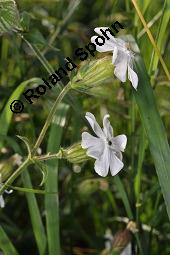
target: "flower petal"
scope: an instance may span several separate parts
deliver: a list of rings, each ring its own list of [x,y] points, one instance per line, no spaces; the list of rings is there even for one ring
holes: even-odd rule
[[[115,151],[122,151],[122,153],[125,149],[127,143],[127,139],[126,135],[119,135],[117,136],[112,138],[113,148],[114,146]]]
[[[122,161],[123,157],[121,152],[119,151],[120,152],[115,152],[116,157],[120,160]]]
[[[137,75],[130,66],[129,64],[128,67],[128,78],[131,82],[133,87],[136,89],[137,89],[138,83],[138,76]]]
[[[115,45],[113,52],[112,60],[112,64],[114,64],[117,58],[118,54],[118,49]]]
[[[104,148],[104,143],[102,139],[98,138],[93,136],[87,132],[83,132],[82,135],[82,140],[81,145],[83,149],[87,149],[87,155],[91,157],[96,159],[100,158],[103,152]]]
[[[127,46],[127,42],[120,38],[115,38],[117,46],[121,47],[122,48],[126,49],[127,48],[126,44]]]
[[[101,138],[105,138],[105,136],[101,128],[97,122],[94,115],[92,113],[88,112],[87,112],[85,116],[85,117],[88,121],[93,130],[97,136]]]
[[[109,115],[105,115],[103,119],[103,130],[105,134],[106,137],[110,140],[113,136],[113,129],[111,125],[109,120],[107,119],[111,116]]]
[[[126,75],[128,63],[128,58],[127,54],[124,53],[120,51],[119,50],[118,55],[115,62],[115,66],[114,73],[115,75],[120,81],[125,82],[126,80]]]
[[[95,44],[96,46],[96,50],[99,52],[102,52],[113,51],[114,47],[111,43],[108,43],[110,42],[106,40],[108,39],[106,39],[104,44],[101,46],[100,47],[97,43],[96,45],[95,39],[97,38],[97,36],[93,36],[92,38],[91,36],[91,42]]]
[[[99,35],[104,37],[105,38],[106,38],[101,31],[101,29],[104,31],[108,29],[112,30],[108,27],[98,27],[93,30]],[[106,40],[111,42],[111,44],[109,45],[116,46],[116,42],[117,38],[115,38],[115,37],[110,34],[112,33],[108,33],[107,36],[111,39],[106,39]]]
[[[94,168],[96,173],[103,177],[107,176],[109,169],[110,153],[109,149],[107,145],[105,145],[104,151],[101,157],[95,161],[95,165]]]
[[[122,169],[124,165],[122,161],[117,157],[113,151],[110,151],[110,167],[111,175],[114,176]]]

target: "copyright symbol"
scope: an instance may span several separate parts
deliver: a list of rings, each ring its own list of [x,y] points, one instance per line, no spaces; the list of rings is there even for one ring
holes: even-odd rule
[[[21,103],[23,102],[19,100],[15,100],[11,103],[10,108],[13,113],[21,113],[23,111],[24,107],[23,103]]]

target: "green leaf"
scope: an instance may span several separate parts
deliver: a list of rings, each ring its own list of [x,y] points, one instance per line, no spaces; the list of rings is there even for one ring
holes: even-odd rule
[[[165,1],[164,10],[161,21],[158,32],[157,37],[157,45],[161,52],[163,54],[166,48],[166,42],[169,35],[169,26],[168,26],[170,18],[170,1],[168,0],[169,1]],[[157,68],[159,60],[158,56],[153,49],[153,54],[154,56],[152,60],[151,66],[151,70],[155,71]]]
[[[38,78],[33,78],[28,80],[27,80],[21,83],[14,91],[7,102],[2,113],[0,117],[0,134],[2,135],[6,135],[8,131],[11,121],[13,113],[10,108],[11,103],[15,100],[17,100],[19,99],[21,95],[24,91],[26,87],[27,86],[33,83],[38,83],[42,81]],[[0,146],[1,148],[1,143]]]
[[[30,146],[29,141],[26,137],[24,137],[17,135],[18,138],[23,141],[26,146],[28,154],[28,156],[32,157],[31,156],[31,150]]]
[[[123,184],[119,176],[115,176],[114,180],[118,191],[119,191],[121,198],[125,208],[127,214],[129,218],[130,219],[132,220],[134,218],[130,204],[127,194],[127,192],[126,192]]]
[[[22,28],[20,24],[20,20],[19,13],[16,4],[17,3],[13,0],[0,0],[0,34],[1,34],[13,31],[22,30]]]
[[[38,29],[34,29],[32,30],[28,33],[25,35],[25,39],[29,41],[30,43],[39,46],[37,45],[43,46],[41,45],[45,46],[43,45],[47,46],[48,44],[47,42],[40,31]]]
[[[59,160],[55,159],[47,163],[48,178],[46,184],[46,191],[47,193],[56,192],[56,194],[46,194],[45,198],[46,216],[46,222],[48,241],[48,249],[49,249],[48,253],[49,255],[53,255],[55,254],[60,255],[60,249],[59,226],[59,212],[58,189],[58,161]],[[64,104],[60,104],[60,106],[57,111],[53,120],[48,141],[47,152],[57,152],[60,147],[63,130],[63,126],[65,125],[67,110],[68,112],[68,105]]]
[[[146,132],[148,138],[150,150],[153,158],[160,185],[161,187],[167,210],[170,219],[170,194],[169,190],[170,184],[170,150],[166,133],[165,129],[158,110],[153,92],[147,72],[146,68],[142,59],[139,55],[136,55],[136,70],[138,74],[139,82],[137,91],[133,90],[134,94],[139,110],[142,122]]]
[[[26,198],[27,198],[30,215],[33,229],[35,237],[39,252],[40,255],[45,255],[46,247],[46,237],[44,228],[40,213],[36,199],[35,195],[32,193],[26,193]],[[26,170],[22,173],[22,177],[24,185],[24,186],[29,188],[32,189],[32,185],[31,180],[29,174],[27,170]]]
[[[12,243],[5,232],[1,226],[0,227],[0,251],[1,249],[4,253],[4,255],[19,255]]]

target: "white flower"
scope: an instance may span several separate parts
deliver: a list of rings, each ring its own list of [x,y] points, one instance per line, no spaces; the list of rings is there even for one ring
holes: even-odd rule
[[[97,122],[93,114],[87,111],[86,116],[85,116],[92,128],[97,137],[95,137],[91,135],[87,132],[83,132],[82,135],[82,140],[81,144],[82,148],[87,149],[87,155],[91,157],[96,159],[94,168],[96,172],[97,173],[101,176],[105,177],[108,173],[110,167],[111,175],[113,176],[117,174],[123,167],[124,165],[122,161],[122,153],[126,147],[127,139],[126,135],[121,135],[114,137],[113,136],[113,130],[108,119],[110,115],[105,115],[103,119],[103,129],[101,129],[101,128]]]
[[[123,40],[119,38],[116,38],[109,33],[110,34],[106,36],[110,38],[110,39],[106,39],[101,31],[101,30],[104,31],[110,28],[106,27],[98,27],[93,30],[100,36],[94,36],[91,38],[91,42],[95,44],[96,46],[97,51],[102,52],[112,51],[113,52],[112,63],[114,64],[115,68],[114,73],[115,75],[120,81],[125,82],[126,80],[126,74],[128,71],[128,78],[131,82],[133,87],[137,90],[138,82],[138,77],[136,73],[134,72],[133,67],[133,60],[134,56],[133,52],[129,49],[128,43]],[[106,41],[105,41],[102,46],[102,42],[98,39],[102,40],[101,35]],[[101,46],[97,45],[101,43]],[[98,44],[95,42],[98,41]]]

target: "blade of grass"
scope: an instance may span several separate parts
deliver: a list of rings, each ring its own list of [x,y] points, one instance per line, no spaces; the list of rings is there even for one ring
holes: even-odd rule
[[[47,236],[48,240],[48,254],[51,255],[60,255],[60,248],[59,225],[59,209],[58,186],[58,161],[59,160],[55,159],[47,163],[46,164],[48,173],[48,177],[46,183],[46,192],[50,193],[52,192],[56,192],[56,194],[46,194],[45,197],[46,219]],[[59,149],[61,142],[63,130],[63,127],[65,123],[67,111],[68,109],[68,105],[64,104],[60,104],[58,108],[52,123],[49,137],[48,141],[47,152],[55,152]]]
[[[168,38],[169,33],[168,26],[170,18],[170,1],[168,0],[169,1],[165,1],[163,13],[161,21],[158,32],[157,37],[157,45],[160,50],[161,53],[164,53],[165,47],[166,38]],[[154,71],[156,70],[158,65],[159,59],[157,55],[153,50],[153,56],[150,67],[150,71]]]
[[[140,19],[145,29],[152,44],[159,58],[165,73],[169,81],[170,79],[170,74],[166,65],[160,53],[158,46],[157,46],[152,34],[149,28],[148,27],[146,22],[144,18],[136,1],[137,0],[132,0],[132,2]]]
[[[159,18],[160,20],[161,15],[162,17],[163,11],[164,10],[160,10],[147,24],[148,28],[151,28],[155,23]],[[138,34],[137,37],[139,39],[144,35],[146,31],[144,27]]]
[[[130,205],[129,200],[128,198],[122,182],[120,179],[121,178],[117,175],[118,176],[115,176],[114,180],[117,188],[121,196],[126,212],[129,218],[129,219],[133,219],[133,215],[132,210]]]
[[[5,232],[1,226],[0,227],[0,248],[4,253],[4,255],[19,255],[19,254],[16,250],[12,243]]]
[[[148,138],[150,150],[153,158],[158,177],[167,209],[168,215],[170,219],[170,194],[169,190],[170,184],[170,150],[165,129],[159,113],[156,104],[152,88],[149,79],[146,68],[142,59],[138,54],[135,58],[136,60],[136,70],[138,74],[139,82],[137,91],[133,90],[134,95],[138,106],[141,117],[142,122],[146,132]],[[137,45],[134,46],[137,47]]]
[[[61,25],[57,24],[57,28],[56,29],[52,35],[49,39],[49,40],[48,44],[51,45],[53,44],[59,34],[62,30],[67,24],[69,20],[72,16],[78,7],[80,3],[80,0],[74,0],[70,1],[70,2],[63,18],[62,21]],[[43,52],[43,55],[47,52],[48,48],[45,48]]]
[[[27,85],[33,84],[36,83],[40,83],[41,81],[41,79],[37,78],[33,78],[28,80],[27,80],[21,83],[14,91],[8,100],[6,104],[0,117],[0,134],[2,135],[6,135],[10,124],[11,122],[12,116],[13,114],[10,108],[10,104],[15,100],[19,99],[20,96],[23,92]]]
[[[46,239],[45,234],[44,228],[42,223],[40,214],[36,199],[34,194],[30,194],[26,194],[30,213],[34,232],[36,239],[40,254],[43,255],[45,254]],[[9,107],[10,101],[12,101],[15,99],[19,98],[20,95],[28,84],[34,82],[34,83],[39,81],[41,79],[35,78],[28,80],[20,84],[17,88],[12,94],[5,107],[1,115],[1,120],[4,122],[0,122],[0,126],[2,125],[1,123],[3,123],[2,129],[0,129],[3,135],[6,135],[8,131],[11,122],[12,116],[12,112],[11,112]],[[28,173],[26,173],[24,178],[24,172],[23,174],[24,184],[29,187],[32,188],[31,181],[30,181]],[[14,254],[12,252],[8,254]]]
[[[140,197],[142,181],[142,167],[144,159],[146,146],[146,138],[145,131],[142,125],[140,132],[139,147],[139,151],[137,167],[137,171],[134,182],[134,186],[136,198],[136,220],[138,224],[139,222],[139,215],[140,209],[139,205],[140,201]]]
[[[26,193],[27,202],[28,202],[29,211],[31,219],[33,230],[35,237],[37,245],[39,252],[40,255],[45,255],[46,248],[46,244],[47,242],[44,227],[42,221],[41,216],[37,202],[35,195],[32,193]],[[22,173],[22,178],[24,185],[25,186],[30,188],[31,189],[32,189],[32,185],[30,177],[28,172],[27,170]]]

